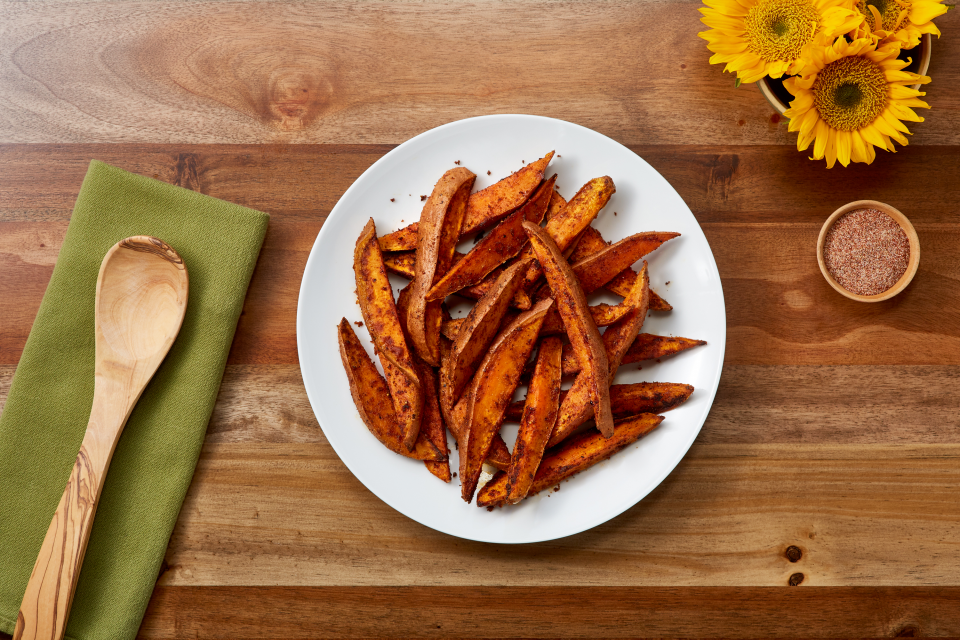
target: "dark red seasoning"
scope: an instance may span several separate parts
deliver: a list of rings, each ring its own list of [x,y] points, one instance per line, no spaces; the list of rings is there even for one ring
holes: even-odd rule
[[[909,241],[906,234],[896,221],[883,212],[875,209],[861,209],[849,212],[838,218],[826,234],[823,251],[824,263],[831,276],[845,289],[855,294],[867,296],[880,294],[893,287],[907,269],[910,255]]]

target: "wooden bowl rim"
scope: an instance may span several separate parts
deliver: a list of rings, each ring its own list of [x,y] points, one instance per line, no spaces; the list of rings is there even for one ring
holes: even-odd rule
[[[829,284],[839,293],[851,299],[862,302],[878,302],[889,299],[903,291],[913,279],[918,269],[920,254],[919,240],[913,225],[907,217],[897,209],[889,205],[878,201],[868,200],[859,200],[843,205],[827,218],[821,229],[817,244],[817,259],[822,274]],[[910,251],[907,268],[901,277],[890,289],[878,294],[866,296],[853,293],[847,290],[834,279],[827,269],[823,257],[823,249],[827,232],[839,217],[853,210],[870,208],[879,210],[890,216],[904,231],[909,241]]]

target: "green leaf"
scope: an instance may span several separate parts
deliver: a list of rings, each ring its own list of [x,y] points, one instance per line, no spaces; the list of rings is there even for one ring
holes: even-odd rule
[[[739,88],[741,85],[741,81],[740,77],[737,77],[735,80],[735,88]]]

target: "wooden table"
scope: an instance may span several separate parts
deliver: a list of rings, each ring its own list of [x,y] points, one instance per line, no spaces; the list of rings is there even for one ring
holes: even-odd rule
[[[411,3],[388,1],[319,3],[3,2],[0,10],[0,398],[7,389],[51,273],[84,172],[91,158],[271,213],[270,228],[245,305],[201,459],[140,633],[145,637],[700,637],[960,635],[960,310],[960,167],[959,19],[954,11],[937,20],[945,36],[934,44],[928,99],[933,108],[898,154],[880,153],[874,165],[829,170],[795,150],[795,137],[753,86],[734,88],[733,77],[708,64],[695,1]],[[660,487],[628,512],[589,532],[544,544],[499,547],[451,538],[409,521],[371,495],[338,460],[309,407],[299,372],[294,319],[301,274],[314,238],[337,199],[366,168],[397,144],[436,125],[479,114],[523,112],[562,118],[595,129],[632,148],[670,180],[695,213],[713,249],[723,281],[728,327],[726,362],[714,407],[694,447]],[[891,203],[912,218],[923,246],[920,271],[902,296],[872,306],[837,295],[820,276],[814,251],[820,224],[838,205],[864,197]]]

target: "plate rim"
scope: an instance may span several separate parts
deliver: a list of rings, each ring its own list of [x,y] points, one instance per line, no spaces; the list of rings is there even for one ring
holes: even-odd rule
[[[304,310],[305,282],[318,253],[317,248],[329,227],[327,222],[336,212],[342,201],[352,193],[365,175],[420,138],[449,128],[479,121],[524,119],[562,123],[621,147],[655,172],[684,204],[704,238],[709,252],[709,266],[718,283],[719,301],[723,310],[721,320],[723,329],[716,369],[711,375],[712,383],[707,407],[698,426],[694,429],[684,447],[680,448],[671,463],[663,467],[663,471],[642,495],[629,494],[613,504],[608,516],[603,520],[582,526],[578,525],[550,536],[533,536],[521,539],[492,539],[463,534],[424,522],[393,505],[368,484],[353,466],[340,455],[326,431],[319,425],[332,449],[340,460],[360,483],[382,502],[403,516],[428,528],[457,538],[492,544],[530,544],[566,538],[592,529],[616,518],[648,496],[673,472],[692,447],[711,412],[722,375],[727,337],[726,306],[722,283],[713,250],[699,222],[686,202],[667,179],[643,158],[625,145],[599,132],[579,124],[557,118],[527,114],[487,114],[452,121],[424,131],[404,141],[378,159],[359,175],[338,199],[325,219],[313,243],[302,274],[297,303],[296,327],[298,360],[301,376],[311,409],[319,423],[320,419],[316,409],[319,401],[312,396],[303,372],[304,346],[301,337]]]

